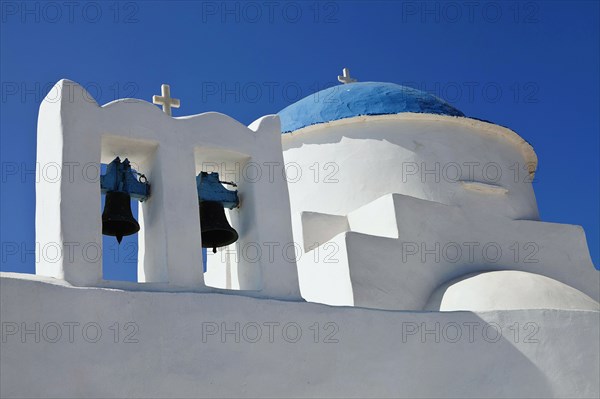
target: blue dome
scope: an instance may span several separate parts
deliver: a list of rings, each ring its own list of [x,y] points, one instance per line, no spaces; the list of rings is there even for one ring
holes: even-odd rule
[[[281,120],[281,127],[282,133],[287,133],[310,125],[363,115],[372,115],[395,114],[407,112],[436,114],[454,116],[464,116],[463,113],[438,97],[419,90],[391,83],[369,82],[358,82],[335,86],[310,95],[285,108],[278,113]]]

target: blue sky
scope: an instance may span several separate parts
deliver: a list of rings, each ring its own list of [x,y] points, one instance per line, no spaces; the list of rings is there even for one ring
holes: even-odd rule
[[[272,114],[303,97],[333,84],[342,67],[347,66],[362,81],[383,81],[409,85],[441,96],[468,115],[508,126],[532,144],[540,160],[534,187],[543,221],[583,225],[595,266],[599,267],[599,134],[600,130],[599,3],[595,1],[471,2],[369,1],[223,2],[219,1],[31,2],[2,1],[0,74],[2,86],[0,111],[2,180],[0,199],[2,255],[0,270],[33,273],[35,268],[34,245],[35,176],[30,172],[35,166],[37,112],[42,99],[56,81],[65,77],[84,85],[101,105],[122,96],[148,99],[160,92],[160,83],[170,83],[173,96],[181,99],[182,107],[173,111],[174,117],[210,111],[222,112],[248,124],[262,115]],[[105,242],[105,277],[135,280],[135,238],[126,238],[118,251],[113,238]],[[18,255],[8,254],[6,245],[19,245]]]

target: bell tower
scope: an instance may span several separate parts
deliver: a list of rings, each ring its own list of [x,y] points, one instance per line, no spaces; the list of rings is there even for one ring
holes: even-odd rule
[[[45,99],[40,106],[37,141],[37,166],[53,162],[62,166],[62,178],[57,182],[39,181],[36,185],[36,241],[42,246],[52,242],[64,255],[56,263],[41,257],[36,266],[36,274],[63,279],[77,286],[110,286],[111,282],[102,279],[102,240],[103,222],[100,210],[101,193],[107,191],[98,176],[90,177],[90,165],[110,164],[118,157],[131,163],[151,188],[147,194],[142,190],[139,216],[138,283],[154,283],[153,287],[207,291],[215,290],[205,284],[203,269],[200,200],[197,178],[203,172],[218,172],[223,180],[233,164],[243,167],[250,165],[260,172],[248,179],[243,175],[237,175],[239,206],[227,212],[239,237],[235,244],[238,255],[234,266],[237,274],[236,287],[253,296],[287,299],[300,299],[294,249],[291,228],[289,199],[281,146],[279,118],[274,115],[262,117],[247,127],[225,115],[212,112],[175,118],[170,115],[170,108],[180,106],[179,100],[171,98],[168,86],[163,85],[162,96],[155,96],[154,100],[163,106],[165,113],[146,101],[130,99],[117,100],[100,107],[86,90],[74,82],[62,80],[52,89],[53,99]],[[246,248],[261,248],[260,256],[245,257]],[[127,227],[134,231],[135,223],[127,219]],[[61,99],[55,100],[57,92]]]

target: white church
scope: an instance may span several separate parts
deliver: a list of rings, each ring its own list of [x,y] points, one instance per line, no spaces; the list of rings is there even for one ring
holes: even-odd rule
[[[357,82],[345,68],[339,84],[309,96],[272,115],[263,116],[248,126],[216,112],[172,118],[171,108],[181,106],[166,84],[152,102],[126,98],[100,106],[83,87],[69,80],[60,80],[40,106],[37,135],[37,165],[62,164],[62,179],[36,182],[36,274],[0,273],[0,397],[120,398],[347,397],[465,398],[566,397],[600,397],[600,272],[593,266],[582,227],[541,221],[532,184],[538,161],[532,146],[511,129],[470,117],[434,95],[393,83]],[[111,281],[103,278],[102,235],[121,237],[138,233],[137,282]],[[92,179],[84,172],[89,165],[108,165],[100,178]],[[131,213],[130,202],[139,202],[137,219]]]

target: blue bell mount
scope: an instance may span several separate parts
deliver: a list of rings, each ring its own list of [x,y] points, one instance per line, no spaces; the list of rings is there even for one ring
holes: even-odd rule
[[[131,198],[134,198],[142,202],[148,199],[150,195],[150,185],[147,181],[145,176],[131,168],[130,162],[127,158],[121,162],[120,158],[116,157],[111,163],[107,165],[106,173],[100,177],[101,192],[105,194],[109,192],[124,192],[129,194]]]
[[[217,172],[210,173],[206,172],[202,172],[196,176],[196,180],[199,202],[208,201],[221,203],[224,208],[232,209],[239,206],[239,199],[237,190],[232,191],[225,188],[222,184],[228,184],[236,187],[235,183],[231,182],[224,182],[219,180],[219,176]]]

